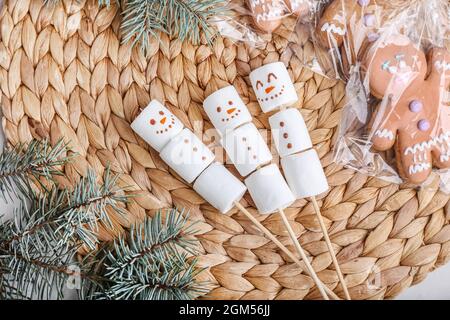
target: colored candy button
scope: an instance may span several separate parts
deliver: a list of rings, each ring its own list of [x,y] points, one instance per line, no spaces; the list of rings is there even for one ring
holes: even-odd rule
[[[420,112],[422,110],[423,106],[422,102],[418,100],[414,100],[410,103],[409,107],[410,111],[416,113]]]
[[[420,131],[428,131],[430,128],[430,122],[427,120],[420,120],[418,123],[418,127]]]
[[[364,22],[365,26],[369,27],[373,27],[375,24],[375,16],[372,14],[366,14],[364,17]]]

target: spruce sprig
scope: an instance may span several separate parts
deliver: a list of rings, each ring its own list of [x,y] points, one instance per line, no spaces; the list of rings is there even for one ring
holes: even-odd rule
[[[69,161],[70,157],[66,156],[67,150],[67,146],[62,140],[56,143],[53,147],[46,141],[40,141],[34,140],[27,145],[20,144],[12,148],[6,148],[0,156],[0,195],[6,199],[11,199],[12,196],[29,196],[32,191],[32,183],[39,183],[41,177],[48,180],[52,180],[52,176],[61,175],[60,166]]]
[[[207,41],[211,44],[213,39],[216,34],[216,30],[212,25],[212,20],[226,16],[228,11],[226,5],[227,1],[221,0],[204,0],[202,1],[194,0],[127,0],[123,15],[122,30],[124,35],[123,42],[132,41],[133,44],[140,43],[142,49],[146,51],[150,43],[149,41],[151,37],[158,37],[160,32],[166,32],[170,37],[178,36],[181,41],[188,40],[195,44],[200,43],[202,31]]]
[[[63,289],[71,277],[86,278],[85,281],[93,281],[96,277],[88,275],[91,269],[86,266],[74,264],[76,255],[82,244],[94,249],[97,242],[95,231],[98,222],[106,216],[105,206],[110,206],[114,209],[119,209],[119,203],[126,201],[123,190],[118,188],[114,183],[117,179],[106,172],[104,179],[104,186],[99,188],[94,174],[90,172],[87,177],[82,179],[73,190],[61,190],[55,187],[51,190],[40,194],[35,194],[29,205],[23,203],[15,214],[16,219],[7,221],[0,225],[0,299],[36,298],[40,299],[63,298]],[[73,271],[74,267],[80,270],[76,275]]]
[[[191,240],[194,230],[190,227],[185,228],[187,216],[174,209],[167,213],[164,223],[159,212],[154,218],[148,218],[142,223],[132,226],[128,237],[122,237],[114,242],[112,250],[106,250],[104,259],[100,259],[105,266],[104,275],[107,280],[101,290],[96,289],[90,298],[105,299],[174,300],[191,299],[206,292],[204,285],[197,282],[195,278],[201,270],[196,267],[197,259],[189,259],[189,253],[195,254],[195,241]]]
[[[197,253],[193,227],[187,227],[187,214],[173,210],[166,214],[164,221],[159,213],[153,218],[147,218],[143,223],[135,224],[127,234],[111,244],[104,244],[101,249],[91,251],[81,262],[77,262],[78,252],[82,246],[93,249],[100,245],[97,240],[96,233],[99,222],[113,228],[108,213],[113,210],[121,214],[128,198],[124,190],[117,185],[118,177],[107,170],[101,180],[90,170],[72,189],[59,189],[53,178],[54,174],[63,174],[58,168],[68,161],[66,145],[60,142],[53,148],[46,142],[33,141],[27,146],[5,149],[1,157],[0,176],[3,187],[0,197],[15,194],[14,187],[19,187],[26,197],[19,197],[21,202],[15,213],[15,219],[4,221],[0,215],[0,299],[59,299],[64,297],[64,288],[74,280],[79,282],[78,292],[81,298],[100,299],[190,299],[207,292],[206,287],[195,279],[200,270],[196,265],[196,259],[191,257]],[[46,178],[45,188],[33,188],[33,184]]]

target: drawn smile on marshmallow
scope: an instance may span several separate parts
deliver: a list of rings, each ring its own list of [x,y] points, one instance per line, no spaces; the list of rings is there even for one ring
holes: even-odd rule
[[[162,110],[158,112],[159,116],[161,116],[157,119],[153,118],[149,121],[150,125],[155,127],[156,131],[156,134],[162,134],[169,131],[171,129],[172,129],[175,124],[175,119],[174,115],[170,114],[168,118]]]
[[[238,117],[242,110],[237,107],[235,107],[233,101],[229,100],[227,104],[228,104],[228,107],[227,108],[223,108],[219,106],[217,107],[216,111],[224,116],[221,120],[222,122],[226,122],[230,121],[230,120]]]
[[[267,81],[267,85],[265,86],[263,82],[261,80],[257,80],[256,85],[256,90],[264,92],[265,96],[266,97],[259,98],[257,99],[261,102],[267,101],[271,100],[276,99],[283,95],[285,90],[285,85],[281,85],[280,89],[276,84],[274,86],[273,81],[278,79],[278,77],[273,73],[269,73],[268,76]]]

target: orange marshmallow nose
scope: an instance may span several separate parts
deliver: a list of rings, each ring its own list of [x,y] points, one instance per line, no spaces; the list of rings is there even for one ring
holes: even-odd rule
[[[228,115],[229,114],[232,114],[236,109],[237,108],[231,108],[227,110]]]
[[[167,119],[167,117],[165,117],[161,119],[160,122],[160,123],[164,125]]]
[[[273,86],[271,86],[265,89],[266,94],[268,94],[276,87]]]

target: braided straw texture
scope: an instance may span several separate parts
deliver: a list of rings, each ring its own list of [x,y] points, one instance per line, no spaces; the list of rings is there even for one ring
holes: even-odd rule
[[[300,61],[314,52],[312,45],[300,34],[293,38],[290,54],[285,51],[289,27],[283,26],[265,48],[250,48],[219,38],[212,49],[205,45],[196,46],[163,36],[151,43],[147,59],[140,51],[120,42],[120,15],[117,8],[98,8],[96,1],[72,0],[52,7],[43,5],[42,0],[8,0],[1,12],[0,75],[2,98],[2,126],[11,145],[49,136],[53,142],[62,137],[67,138],[73,151],[80,154],[75,161],[65,167],[66,177],[59,178],[60,185],[69,187],[92,166],[100,175],[109,163],[113,171],[121,174],[121,184],[131,187],[135,200],[127,205],[125,218],[113,215],[115,230],[101,229],[101,240],[112,240],[129,225],[162,208],[177,206],[190,210],[190,217],[197,222],[201,266],[206,268],[200,279],[212,281],[212,290],[205,299],[316,299],[321,298],[311,279],[307,276],[256,229],[242,214],[235,210],[226,215],[219,214],[168,168],[150,148],[131,131],[129,124],[151,99],[160,99],[190,128],[199,136],[212,127],[202,109],[203,98],[215,90],[228,84],[235,85],[254,116],[256,125],[261,129],[268,128],[268,115],[262,114],[249,85],[248,75],[251,70],[265,63],[281,60],[287,64],[300,97],[297,107],[301,109],[331,185],[330,191],[318,198],[351,294],[354,299],[377,299],[390,298],[415,283],[422,281],[430,271],[446,262],[450,256],[450,212],[449,197],[438,191],[437,184],[429,189],[418,191],[406,186],[395,185],[361,175],[334,163],[331,150],[344,101],[344,83],[328,80],[301,67]],[[322,281],[342,296],[341,289],[311,204],[301,199],[285,211]],[[242,203],[272,232],[294,252],[279,216],[259,216],[247,194]],[[213,139],[205,135],[205,143]],[[289,18],[284,25],[293,24]]]

